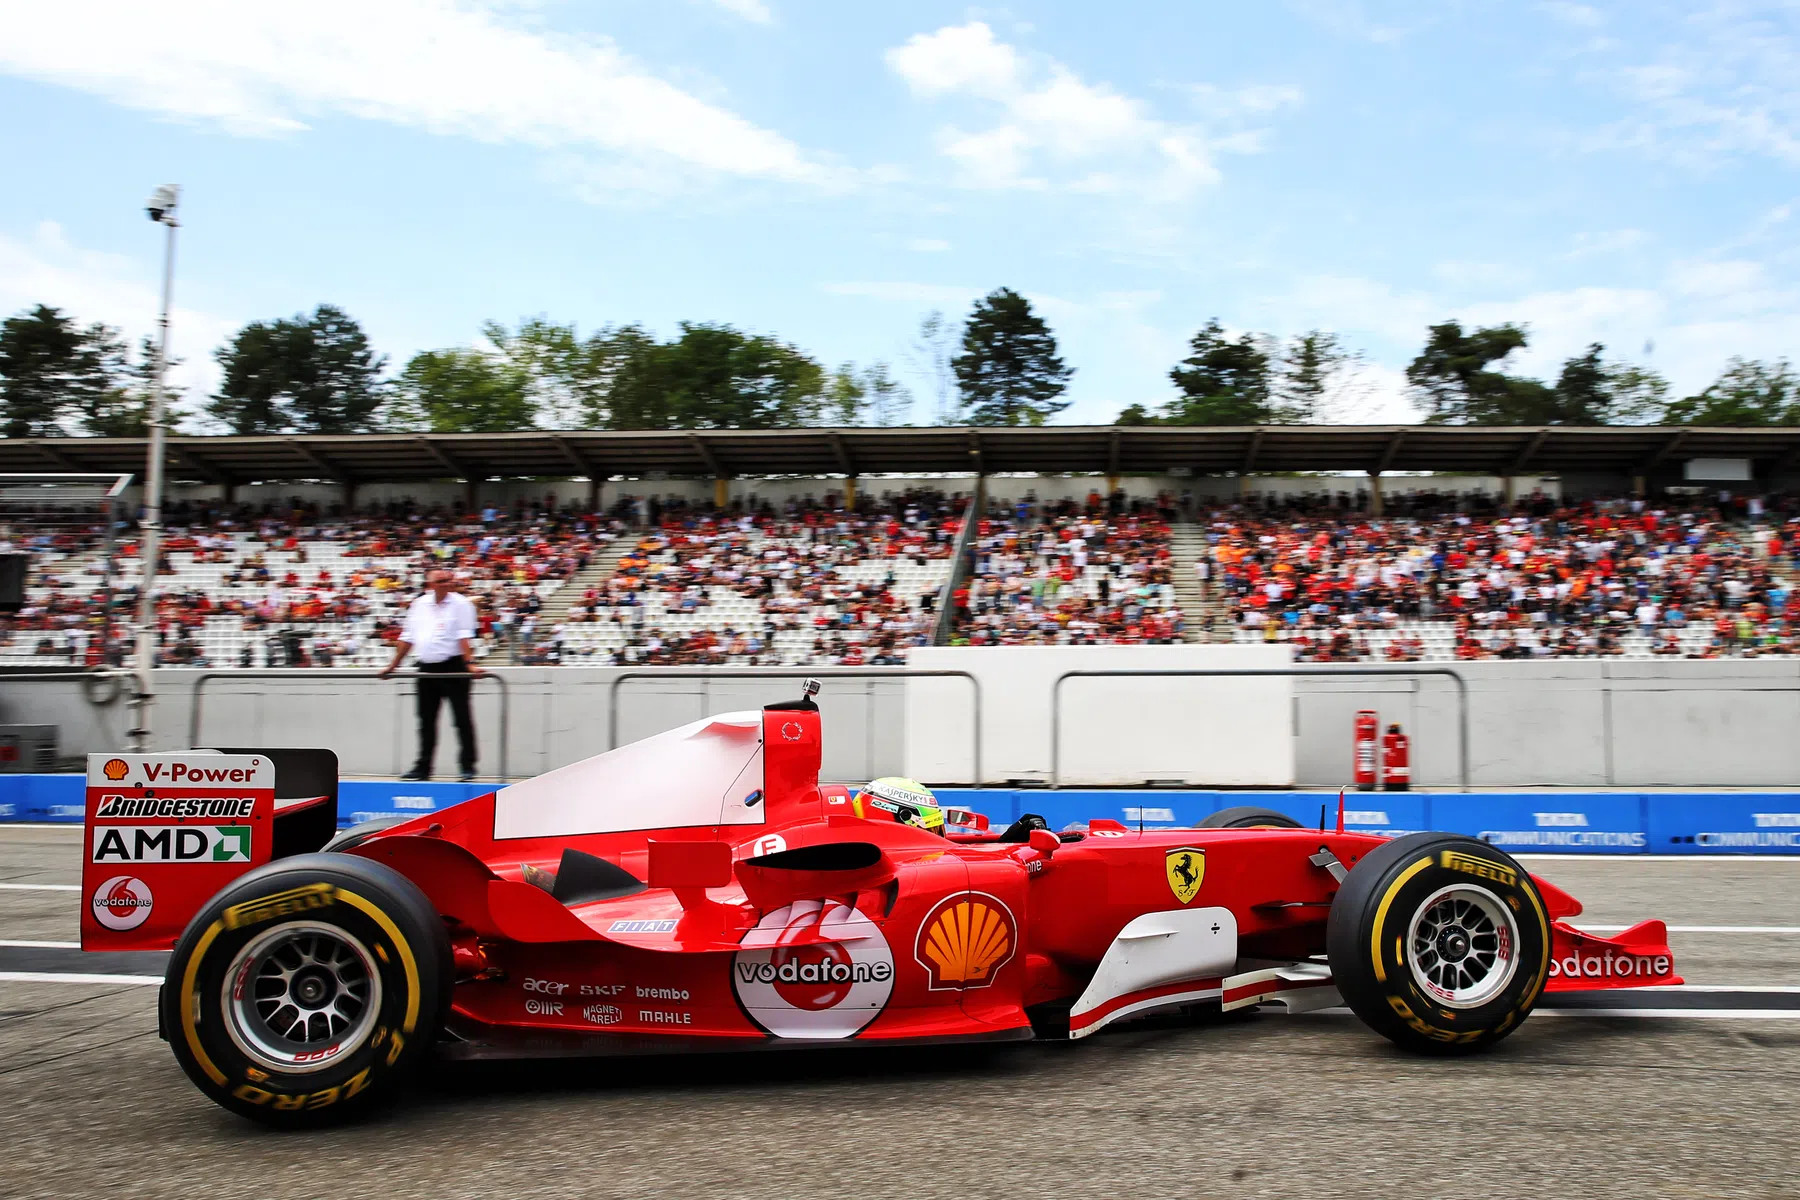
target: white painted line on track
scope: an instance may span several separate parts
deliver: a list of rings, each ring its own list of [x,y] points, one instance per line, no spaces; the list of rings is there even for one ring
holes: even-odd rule
[[[1623,994],[1677,994],[1701,992],[1715,993],[1724,992],[1751,994],[1789,994],[1800,993],[1800,986],[1772,985],[1712,985],[1682,984],[1678,985],[1655,985],[1627,988],[1609,989]]]
[[[59,949],[81,949],[80,942],[23,940],[0,940],[0,948],[36,948]]]
[[[84,830],[84,822],[72,821],[61,823],[18,823],[10,822],[0,823],[0,833],[9,830]]]
[[[38,972],[0,972],[0,982],[51,983],[117,985],[160,985],[163,981],[161,976]]]
[[[1703,1019],[1768,1020],[1800,1020],[1800,1010],[1786,1009],[1648,1009],[1632,1008],[1610,1009],[1566,1009],[1537,1007],[1529,1014],[1532,1020],[1548,1017],[1557,1018],[1602,1017],[1612,1019],[1627,1019],[1640,1018],[1670,1020]],[[1337,1006],[1293,1015],[1297,1017],[1318,1016],[1355,1017],[1348,1007]]]
[[[16,883],[0,883],[0,890],[41,891],[58,891],[75,892],[81,890],[79,885],[67,884],[38,884]]]
[[[1547,1016],[1565,1018],[1582,1017],[1630,1018],[1685,1020],[1695,1019],[1710,1020],[1730,1019],[1741,1020],[1800,1020],[1800,1010],[1719,1009],[1715,1010],[1693,1009],[1571,1009],[1539,1008],[1532,1011],[1532,1018]]]
[[[1749,926],[1727,925],[1667,925],[1667,931],[1672,934],[1731,934],[1754,935],[1800,935],[1800,926]],[[1632,927],[1624,925],[1584,925],[1575,926],[1582,931],[1589,933],[1610,933],[1621,932]]]
[[[1800,864],[1800,854],[1736,854],[1728,853],[1677,855],[1657,855],[1653,854],[1576,852],[1572,853],[1518,853],[1510,856],[1520,861],[1569,863],[1579,861],[1621,862],[1724,863],[1744,864],[1751,863],[1784,863],[1792,865]]]

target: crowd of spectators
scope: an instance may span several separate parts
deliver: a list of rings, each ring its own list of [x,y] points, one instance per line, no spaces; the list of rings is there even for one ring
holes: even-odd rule
[[[1700,658],[1800,654],[1800,592],[1788,580],[1800,561],[1800,506],[1789,500],[1675,498],[1561,503],[1539,494],[1518,502],[1414,492],[1371,514],[1366,494],[1325,493],[1213,508],[1187,494],[1133,500],[1092,491],[1083,499],[991,501],[969,538],[970,572],[950,594],[949,641],[960,645],[1167,644],[1223,625],[1234,640],[1290,643],[1307,662],[1641,655]],[[903,664],[908,648],[931,643],[968,501],[936,490],[863,497],[851,512],[837,495],[715,508],[647,497],[622,499],[598,514],[546,502],[461,512],[397,503],[349,513],[302,504],[273,508],[171,507],[159,569],[158,644],[161,663],[212,667],[374,665],[385,661],[405,607],[431,567],[449,567],[478,607],[481,649],[492,661],[637,665]],[[140,574],[130,531],[123,531],[111,566],[94,529],[19,537],[40,559],[26,607],[0,619],[0,653],[8,659],[92,665],[124,663]],[[1175,579],[1174,529],[1183,521],[1200,548],[1192,582]],[[618,555],[610,574],[563,586],[598,557]],[[1177,583],[1203,597],[1200,606],[1177,604]]]
[[[1629,652],[1701,658],[1800,652],[1800,595],[1787,584],[1800,536],[1800,514],[1766,511],[1758,501],[1677,503],[1624,500],[1561,505],[1537,495],[1522,503],[1375,516],[1341,505],[1292,505],[1280,511],[1219,510],[1204,517],[1209,550],[1195,570],[1223,606],[1239,640],[1289,642],[1304,661],[1416,660],[1433,652],[1456,659],[1615,656]]]
[[[501,644],[541,606],[544,593],[584,567],[595,552],[623,529],[621,521],[534,505],[465,514],[395,505],[351,516],[302,504],[275,510],[171,507],[158,563],[157,638],[159,664],[195,666],[294,666],[365,665],[380,661],[427,569],[448,566],[477,606],[484,643]],[[125,534],[111,561],[83,535],[57,534],[23,540],[25,548],[43,552],[34,595],[17,614],[0,620],[0,650],[87,665],[120,664],[130,652],[125,630],[135,619],[141,571],[136,540]]]
[[[822,503],[800,498],[732,513],[685,508],[661,512],[660,526],[637,537],[607,580],[586,589],[534,651],[547,662],[599,656],[616,665],[775,665],[791,661],[839,665],[902,665],[907,647],[930,644],[938,593],[961,522],[962,498],[916,488],[844,509],[832,496]]]
[[[1122,492],[1105,499],[1096,490],[1083,502],[1070,499],[1041,504],[1031,496],[982,520],[975,532],[973,570],[954,594],[954,645],[995,645],[1169,644],[1183,640],[1184,615],[1174,601],[1171,521],[1178,518],[1180,500],[1165,493],[1154,500],[1127,500]]]

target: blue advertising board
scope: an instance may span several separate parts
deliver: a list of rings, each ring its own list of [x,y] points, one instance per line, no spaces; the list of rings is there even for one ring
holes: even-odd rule
[[[1511,853],[1642,854],[1800,854],[1800,792],[1599,792],[1542,790],[1525,792],[1349,792],[1345,798],[1346,828],[1394,836],[1428,828],[1480,837]],[[937,792],[945,802],[983,812],[999,828],[1028,812],[1039,814],[1056,830],[1102,817],[1146,828],[1188,828],[1226,807],[1255,806],[1283,812],[1309,827],[1336,824],[1337,792],[1305,791],[965,789],[943,788]],[[415,816],[444,809],[495,789],[494,783],[345,780],[339,784],[339,825],[345,826],[384,815]],[[0,822],[81,822],[84,816],[84,780],[81,775],[0,775]]]

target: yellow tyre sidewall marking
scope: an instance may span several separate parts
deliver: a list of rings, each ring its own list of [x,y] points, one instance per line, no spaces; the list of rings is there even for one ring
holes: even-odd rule
[[[404,1032],[411,1033],[416,1027],[420,1004],[420,987],[417,965],[409,944],[386,913],[371,902],[355,893],[339,888],[338,897],[364,912],[389,936],[400,956],[408,987],[408,999],[405,1018],[402,1027]]]
[[[200,938],[186,965],[180,995],[180,1014],[184,1036],[190,1050],[205,1073],[217,1086],[224,1087],[229,1080],[212,1061],[201,1044],[195,1018],[194,994],[198,971],[207,951],[223,928],[223,920],[214,922]],[[367,899],[340,887],[335,896],[363,911],[392,939],[400,956],[408,987],[408,1000],[403,1030],[410,1034],[416,1026],[420,1002],[418,969],[409,944],[388,916]]]
[[[223,921],[214,922],[201,937],[189,959],[185,969],[180,997],[180,1014],[184,1035],[190,1050],[206,1074],[217,1086],[224,1087],[228,1079],[213,1063],[201,1045],[195,1017],[194,988],[199,967],[209,947],[223,928]]]
[[[1399,891],[1418,873],[1433,864],[1434,858],[1428,854],[1411,865],[1396,878],[1386,891],[1377,909],[1371,931],[1371,958],[1377,981],[1386,984],[1387,978],[1381,950],[1381,934],[1390,905]]]

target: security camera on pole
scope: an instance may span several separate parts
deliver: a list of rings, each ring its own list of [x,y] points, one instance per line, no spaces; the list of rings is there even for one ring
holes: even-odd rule
[[[164,282],[148,428],[149,443],[144,502],[144,515],[140,527],[140,561],[141,575],[136,644],[137,694],[132,703],[135,719],[129,734],[134,751],[150,751],[152,691],[152,675],[157,636],[156,585],[162,527],[163,480],[165,449],[165,376],[168,354],[179,186],[171,184],[157,187],[145,205],[150,219],[168,227]]]

